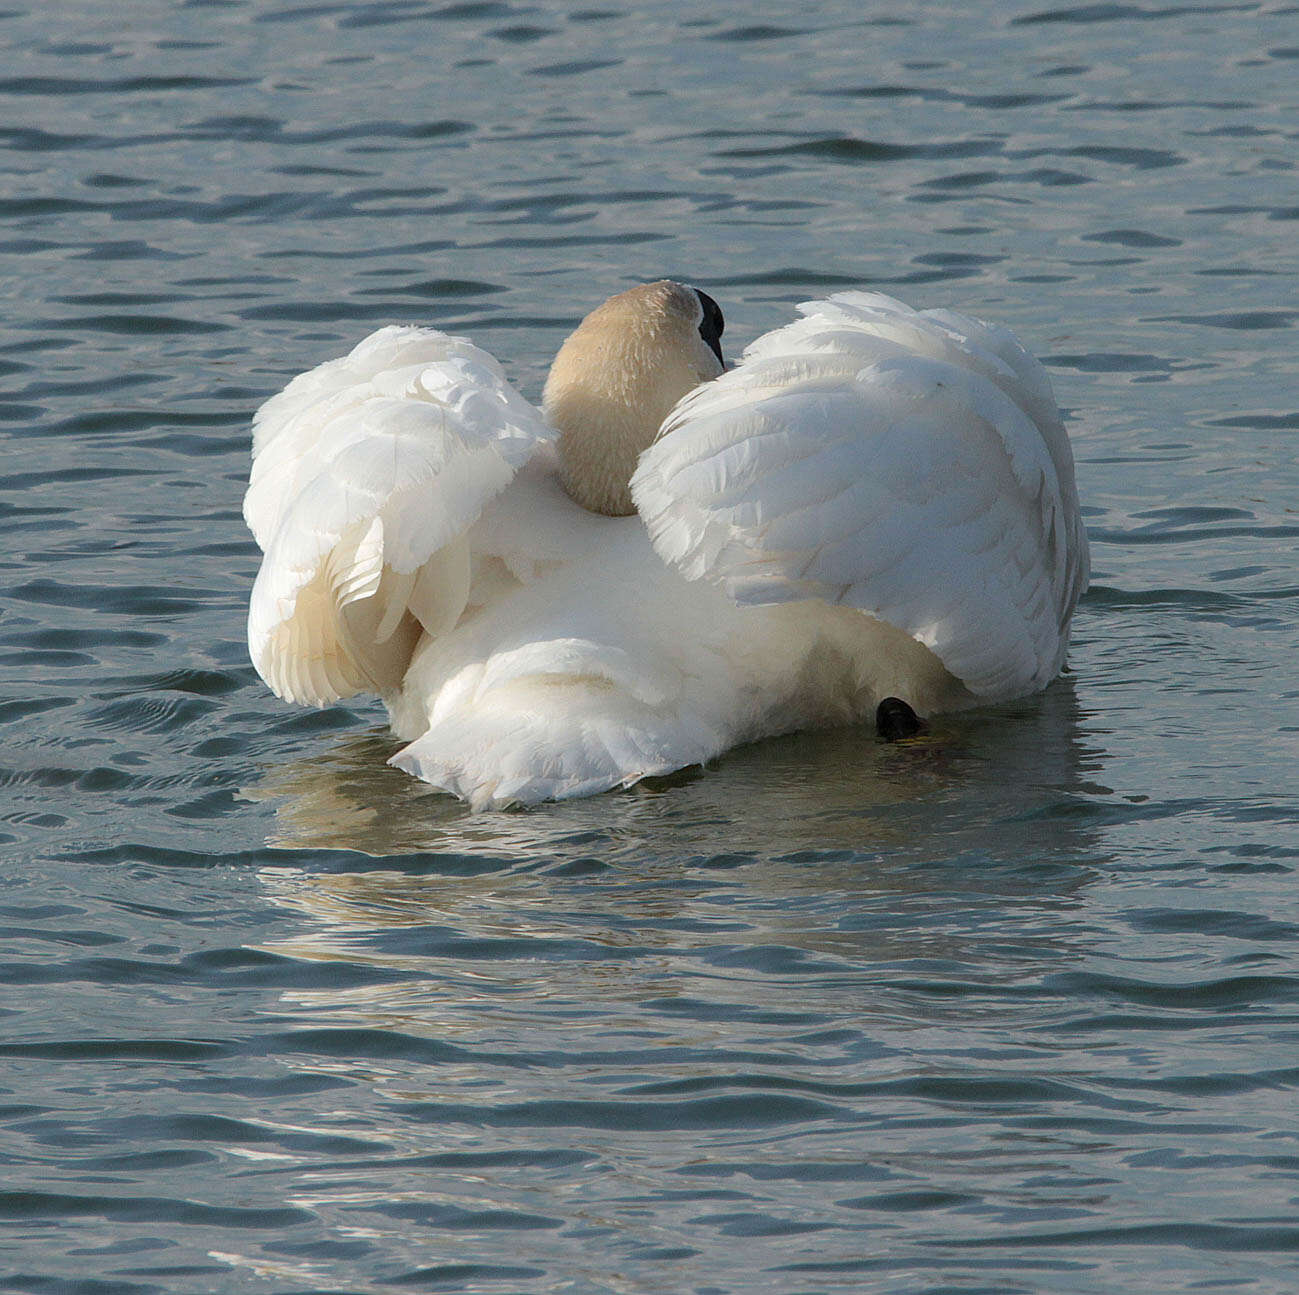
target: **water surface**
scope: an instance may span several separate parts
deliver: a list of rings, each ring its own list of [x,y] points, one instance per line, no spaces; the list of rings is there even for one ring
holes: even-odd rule
[[[28,1292],[380,1291],[565,1292],[1291,1292],[1299,1286],[1297,751],[1296,184],[1298,8],[1284,3],[862,6],[837,0],[782,6],[351,3],[15,3],[0,13],[0,257],[9,294],[0,337],[0,528],[0,929],[0,1289]],[[296,712],[270,697],[246,663],[242,619],[258,555],[240,520],[251,410],[290,377],[389,321],[423,322],[473,335],[534,398],[556,344],[609,292],[664,274],[696,281],[723,303],[731,355],[807,297],[859,284],[1005,321],[1046,361],[1071,422],[1094,557],[1067,675],[1040,698],[938,723],[928,742],[889,749],[854,731],[802,735],[737,750],[701,776],[527,813],[473,815],[386,768],[382,712],[367,703]]]

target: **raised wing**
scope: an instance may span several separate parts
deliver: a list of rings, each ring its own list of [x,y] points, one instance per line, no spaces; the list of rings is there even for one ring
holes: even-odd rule
[[[251,596],[248,631],[250,655],[259,673],[279,697],[320,706],[361,691],[389,692],[399,685],[421,630],[436,634],[455,624],[466,604],[470,574],[465,532],[550,433],[539,412],[515,392],[492,357],[467,341],[430,329],[388,326],[365,339],[350,354],[303,374],[263,405],[254,419],[254,462],[243,512],[265,556]]]
[[[848,292],[798,307],[804,318],[757,339],[735,370],[689,394],[668,417],[656,443],[641,458],[631,489],[659,554],[687,577],[719,583],[741,605],[813,599],[852,606],[897,626],[926,645],[973,694],[991,701],[1043,688],[1063,664],[1070,618],[1089,576],[1088,549],[1077,502],[1072,454],[1044,371],[1007,330],[948,311],[917,312],[880,293]]]

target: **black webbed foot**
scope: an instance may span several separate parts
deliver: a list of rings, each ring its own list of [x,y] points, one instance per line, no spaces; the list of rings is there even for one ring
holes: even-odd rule
[[[876,711],[876,721],[877,731],[881,739],[891,742],[913,737],[927,729],[926,723],[912,708],[908,703],[896,697],[887,697],[880,702]]]

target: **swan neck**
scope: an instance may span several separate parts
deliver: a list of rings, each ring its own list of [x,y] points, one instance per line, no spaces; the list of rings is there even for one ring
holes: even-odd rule
[[[635,512],[629,485],[641,453],[652,444],[667,414],[688,391],[721,372],[721,363],[697,330],[702,307],[695,291],[665,280],[621,293],[592,312],[563,344],[550,370],[543,398],[545,413],[557,431],[561,481],[572,499],[591,511],[618,517]]]
[[[590,511],[611,516],[625,516],[635,512],[629,485],[641,452],[653,441],[658,425],[657,421],[650,427],[630,410],[605,407],[587,408],[584,417],[557,421],[560,476],[565,490],[575,501]]]

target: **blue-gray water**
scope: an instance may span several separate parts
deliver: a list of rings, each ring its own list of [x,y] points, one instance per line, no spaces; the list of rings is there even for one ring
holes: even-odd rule
[[[24,1292],[707,1292],[1292,1292],[1299,1288],[1298,517],[1299,8],[1282,3],[948,4],[641,4],[12,0],[0,15],[0,252],[4,281],[0,589],[0,1289]],[[239,519],[250,410],[289,377],[388,321],[421,321],[472,334],[535,396],[552,350],[580,315],[612,291],[666,273],[704,285],[727,310],[730,354],[808,296],[859,283],[1008,322],[1049,365],[1074,436],[1095,564],[1066,677],[1039,699],[939,724],[927,743],[888,749],[853,731],[801,736],[735,752],[699,779],[521,814],[473,816],[384,768],[383,716],[368,704],[297,713],[272,699],[245,662],[242,617],[257,554]]]

